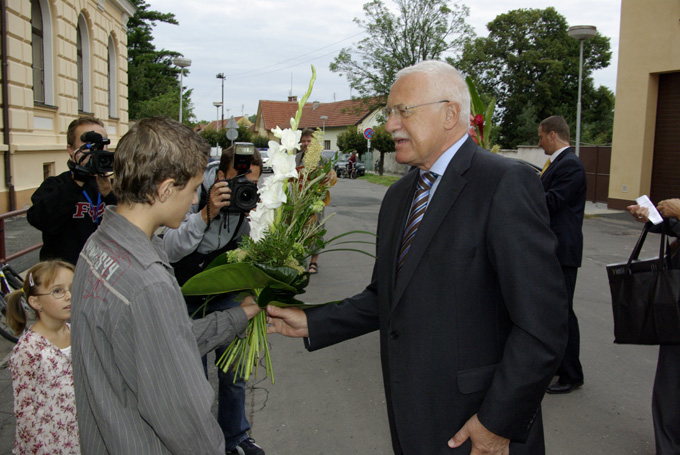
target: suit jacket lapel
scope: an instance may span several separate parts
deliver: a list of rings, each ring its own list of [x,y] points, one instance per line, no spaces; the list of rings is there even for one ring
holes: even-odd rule
[[[573,152],[572,148],[570,147],[569,147],[558,155],[555,159],[541,176],[541,180],[543,180],[547,178],[555,169],[558,162],[564,158],[565,158],[567,154]]]
[[[393,309],[399,301],[410,281],[415,271],[421,262],[425,251],[442,222],[452,209],[452,207],[466,184],[464,174],[470,166],[473,155],[477,146],[472,139],[468,138],[455,155],[449,164],[437,187],[434,197],[429,201],[427,209],[406,258],[398,280],[392,302]],[[404,219],[401,227],[398,231],[403,232]],[[397,256],[401,240],[397,246]],[[394,269],[396,275],[396,261]],[[410,202],[407,211],[410,209]]]

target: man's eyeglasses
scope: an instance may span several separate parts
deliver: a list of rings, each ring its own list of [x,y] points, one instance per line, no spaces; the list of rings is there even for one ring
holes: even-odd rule
[[[449,102],[449,100],[441,100],[432,102],[419,104],[418,105],[404,106],[403,104],[399,104],[392,107],[384,107],[381,112],[385,119],[389,118],[390,114],[395,116],[397,118],[406,118],[414,113],[413,109],[423,106],[441,103]]]
[[[36,296],[40,296],[51,295],[56,299],[63,299],[68,291],[69,293],[71,289],[61,288],[56,288],[51,291],[52,292],[35,294]]]

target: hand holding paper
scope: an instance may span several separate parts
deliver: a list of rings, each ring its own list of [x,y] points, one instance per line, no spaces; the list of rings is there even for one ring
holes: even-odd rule
[[[663,220],[662,216],[659,213],[656,208],[647,195],[643,195],[636,199],[637,204],[641,207],[647,208],[648,212],[648,219],[655,225],[660,224]]]

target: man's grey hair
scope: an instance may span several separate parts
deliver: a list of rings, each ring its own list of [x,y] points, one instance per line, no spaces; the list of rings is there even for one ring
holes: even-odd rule
[[[401,70],[396,75],[397,80],[401,77],[409,74],[420,73],[425,74],[428,78],[431,87],[431,91],[444,99],[457,102],[460,107],[460,118],[462,122],[469,123],[470,109],[470,94],[466,82],[458,70],[449,64],[441,61],[433,60],[427,60]]]

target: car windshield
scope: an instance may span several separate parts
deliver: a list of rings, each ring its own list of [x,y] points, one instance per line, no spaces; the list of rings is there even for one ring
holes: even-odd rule
[[[265,151],[260,151],[260,156],[261,154],[262,159],[267,159],[268,157],[268,153]]]
[[[337,152],[330,150],[324,150],[322,153],[322,155],[325,159],[330,160],[334,159],[335,156]]]

